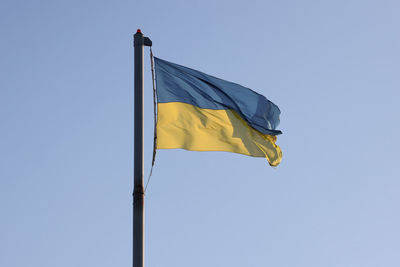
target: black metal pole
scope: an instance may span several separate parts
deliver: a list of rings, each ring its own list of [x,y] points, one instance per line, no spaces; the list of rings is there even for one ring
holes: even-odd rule
[[[139,29],[134,36],[134,179],[133,202],[133,267],[144,267],[144,197],[143,174],[143,46],[151,46],[151,40],[143,35]]]

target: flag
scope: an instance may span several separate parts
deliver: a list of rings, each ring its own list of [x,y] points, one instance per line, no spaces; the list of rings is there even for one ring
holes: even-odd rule
[[[277,137],[282,132],[276,129],[279,123],[280,110],[276,105],[263,96],[241,85],[226,81],[186,67],[154,57],[157,100],[157,149],[174,149],[179,148],[194,151],[222,151],[238,153],[255,157],[265,157],[271,166],[277,166],[283,157],[280,147],[275,144]]]

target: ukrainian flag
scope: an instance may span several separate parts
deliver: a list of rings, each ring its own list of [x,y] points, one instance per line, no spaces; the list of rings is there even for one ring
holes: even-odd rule
[[[238,153],[255,157],[265,157],[271,166],[276,166],[280,163],[282,156],[281,148],[275,144],[277,137],[282,132],[276,129],[279,123],[280,111],[278,107],[262,95],[240,85],[211,76],[195,70],[166,61],[158,58],[154,58],[156,75],[157,109],[157,149],[173,149],[180,148],[193,151],[224,151]]]

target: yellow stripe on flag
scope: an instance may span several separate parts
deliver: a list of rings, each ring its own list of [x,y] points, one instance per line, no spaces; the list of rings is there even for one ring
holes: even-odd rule
[[[255,157],[266,157],[271,166],[277,166],[280,162],[282,158],[282,153],[280,147],[275,144],[276,136],[263,134],[252,128],[233,110],[217,110],[200,108],[189,104],[178,102],[171,102],[167,103],[158,103],[157,144],[157,149],[174,149],[179,148],[194,151],[222,151],[238,153]]]

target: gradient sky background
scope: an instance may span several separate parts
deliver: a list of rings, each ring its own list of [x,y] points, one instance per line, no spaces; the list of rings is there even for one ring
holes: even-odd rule
[[[266,96],[282,110],[280,129],[285,133],[277,139],[284,153],[280,167],[271,168],[264,159],[223,152],[190,152],[182,150],[163,150],[158,152],[155,169],[146,195],[146,267],[178,266],[281,267],[400,267],[400,185],[399,156],[400,22],[398,1],[339,0],[335,1],[136,1],[36,1],[2,0],[0,6],[0,74],[0,267],[131,266],[133,141],[133,35],[139,27],[152,41],[155,56],[249,87]],[[153,127],[151,77],[148,47],[145,51],[145,179],[150,169]]]

